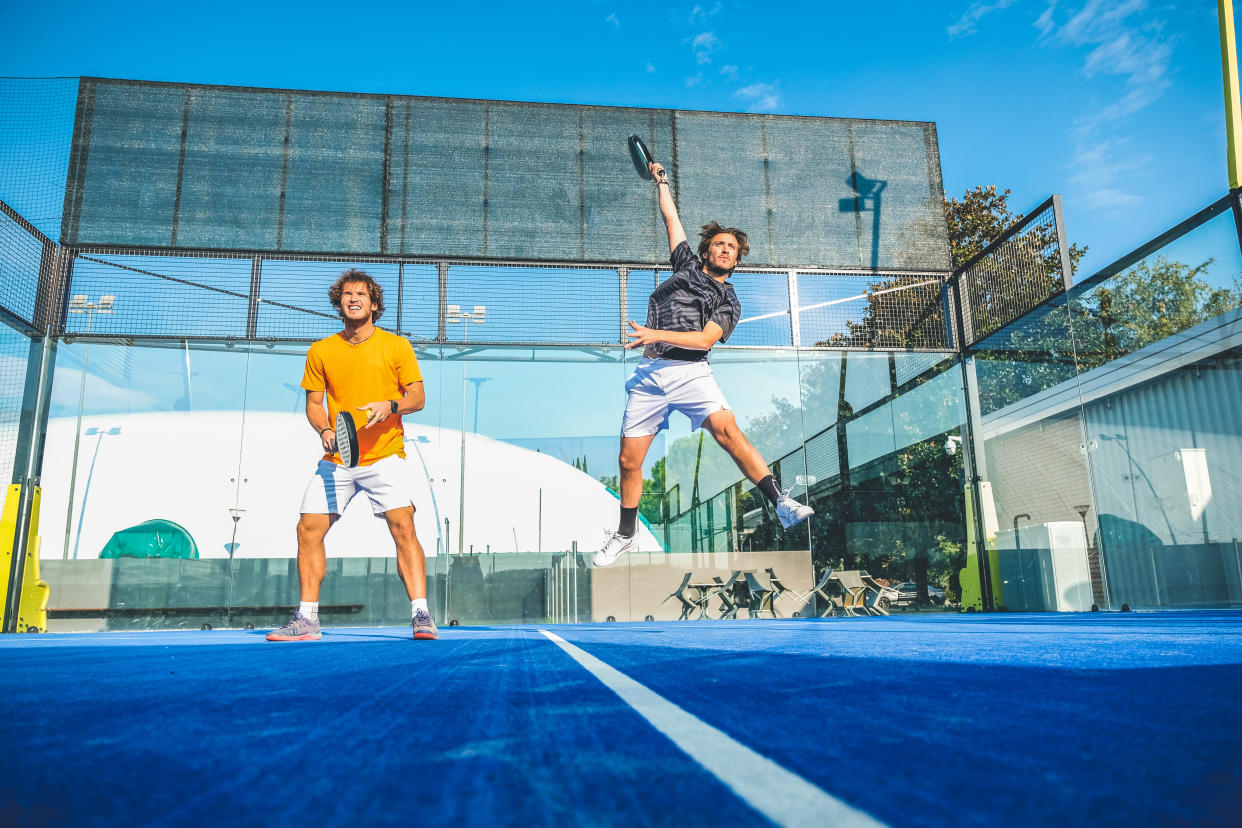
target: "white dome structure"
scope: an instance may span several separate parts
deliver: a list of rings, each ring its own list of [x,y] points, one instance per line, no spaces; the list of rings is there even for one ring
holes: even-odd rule
[[[96,559],[114,532],[158,517],[184,526],[197,544],[200,557],[288,558],[296,555],[295,527],[303,492],[322,452],[302,413],[219,411],[192,412],[86,415],[82,419],[71,511],[69,503],[76,417],[49,420],[43,468],[39,532],[43,558]],[[619,501],[601,482],[557,458],[477,434],[465,433],[465,482],[464,539],[458,549],[462,460],[462,432],[408,422],[404,423],[417,532],[428,557],[465,552],[563,551],[577,542],[583,552],[602,544],[605,531],[616,527]],[[380,557],[394,553],[385,522],[372,516],[365,494],[354,498],[327,538],[328,557]],[[658,552],[662,546],[647,527],[640,524],[639,549]]]

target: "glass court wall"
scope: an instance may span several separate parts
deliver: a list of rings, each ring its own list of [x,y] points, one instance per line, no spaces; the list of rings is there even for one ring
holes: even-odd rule
[[[51,630],[267,625],[283,622],[297,598],[294,526],[304,485],[319,454],[299,383],[308,344],[339,329],[325,289],[347,266],[363,267],[385,287],[384,326],[414,343],[429,404],[404,422],[418,533],[428,556],[428,592],[438,621],[464,624],[828,615],[846,610],[842,577],[859,577],[862,613],[1237,605],[1240,599],[1232,475],[1238,387],[1234,334],[1239,249],[1228,199],[1066,292],[1063,228],[1051,201],[967,267],[948,274],[933,127],[919,124],[531,106],[560,125],[556,139],[526,135],[553,166],[562,204],[522,227],[514,212],[537,181],[523,184],[514,143],[531,127],[518,104],[305,94],[84,80],[67,172],[65,228],[56,246],[14,208],[4,211],[0,426],[15,483],[33,446],[28,422],[41,386],[47,415],[41,458],[40,578],[51,585]],[[782,531],[768,503],[710,437],[675,415],[644,464],[639,551],[600,571],[588,561],[617,520],[617,446],[625,383],[638,357],[622,347],[627,319],[644,320],[648,294],[668,274],[652,192],[616,152],[614,131],[648,133],[658,154],[671,147],[686,226],[732,204],[760,230],[747,270],[733,276],[744,319],[711,363],[739,423],[792,494],[817,509],[810,522]],[[387,531],[359,500],[329,536],[322,616],[328,624],[401,624],[409,614]],[[317,123],[358,132],[349,159],[322,156],[294,134]],[[711,160],[729,135],[746,137],[751,167],[713,178]],[[167,143],[142,150],[122,140],[133,118],[167,125]],[[238,170],[274,181],[275,199],[237,197]],[[343,200],[323,203],[308,186],[327,170],[343,176]],[[432,134],[427,106],[454,113],[457,137]],[[838,160],[835,174],[805,175],[808,156],[795,145]],[[278,166],[264,148],[272,130],[291,136]],[[237,120],[238,101],[260,101],[253,121]],[[163,199],[133,216],[130,196]],[[162,177],[148,191],[126,169]],[[295,252],[331,241],[336,252]]]

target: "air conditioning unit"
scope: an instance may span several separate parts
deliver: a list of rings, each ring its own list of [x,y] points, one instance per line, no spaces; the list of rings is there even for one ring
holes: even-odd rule
[[[1078,521],[1062,521],[1020,526],[1017,530],[1007,529],[997,533],[997,555],[1002,594],[996,597],[996,604],[1013,611],[1090,611],[1093,599],[1087,553],[1087,539],[1082,523]]]

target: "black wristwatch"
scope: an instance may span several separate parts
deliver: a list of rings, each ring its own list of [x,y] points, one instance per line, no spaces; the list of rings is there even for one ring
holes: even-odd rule
[[[395,414],[398,412],[398,402],[395,400],[389,400],[390,408],[390,413]]]

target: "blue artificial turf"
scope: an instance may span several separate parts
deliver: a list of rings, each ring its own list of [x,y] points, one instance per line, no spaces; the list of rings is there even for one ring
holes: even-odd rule
[[[328,629],[322,642],[268,643],[259,632],[225,631],[0,637],[0,691],[7,703],[0,739],[9,770],[0,775],[0,823],[7,825],[734,825],[769,824],[677,748],[533,627],[445,629],[437,642],[410,642],[407,629]],[[1242,754],[1242,613],[923,616],[854,619],[620,624],[547,627],[678,705],[832,794],[893,825],[1238,825]]]

